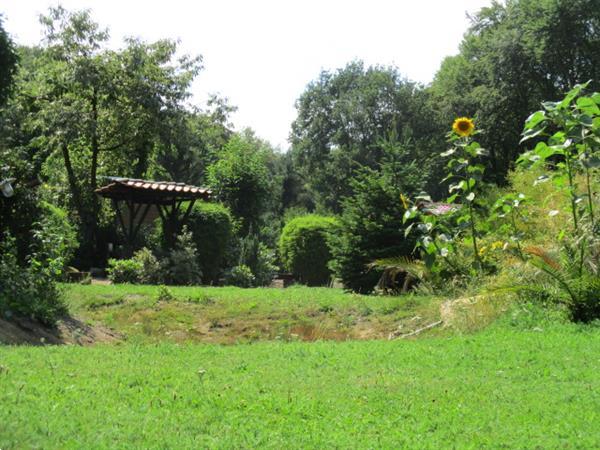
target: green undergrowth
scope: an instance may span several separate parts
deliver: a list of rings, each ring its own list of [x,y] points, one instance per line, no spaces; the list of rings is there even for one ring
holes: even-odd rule
[[[484,331],[474,335],[430,338],[415,341],[267,342],[233,346],[163,343],[156,344],[82,347],[0,347],[0,449],[23,448],[452,448],[598,448],[600,444],[600,379],[600,329],[550,321],[530,329],[523,317],[508,315]]]
[[[233,343],[267,339],[306,340],[330,339],[335,340],[358,339],[382,339],[401,328],[406,334],[439,319],[441,298],[430,296],[416,296],[412,295],[379,297],[351,294],[338,289],[295,286],[286,289],[218,287],[174,287],[131,285],[65,285],[65,294],[71,313],[93,324],[98,323],[109,327],[122,334],[127,339],[139,341],[197,341],[221,343]]]

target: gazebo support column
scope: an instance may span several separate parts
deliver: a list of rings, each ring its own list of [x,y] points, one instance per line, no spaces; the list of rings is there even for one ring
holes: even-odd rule
[[[117,219],[125,237],[125,252],[126,256],[132,256],[136,237],[147,214],[152,204],[148,203],[144,204],[139,204],[135,203],[131,200],[125,200],[121,201],[113,199],[113,205],[117,213]],[[129,223],[126,225],[120,205],[121,202],[125,203],[129,214]],[[140,211],[142,211],[140,216]]]
[[[169,205],[156,205],[163,225],[165,244],[172,249],[176,242],[176,236],[181,232],[189,217],[195,203],[195,199],[190,200],[185,212],[181,218],[178,217],[181,206],[184,201],[174,202]]]

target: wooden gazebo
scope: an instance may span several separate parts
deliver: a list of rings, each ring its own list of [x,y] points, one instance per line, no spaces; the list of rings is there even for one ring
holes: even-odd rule
[[[174,182],[145,180],[117,177],[105,177],[110,183],[95,190],[97,194],[112,201],[117,214],[117,218],[122,228],[129,247],[132,247],[142,223],[150,222],[158,217],[162,220],[167,239],[173,239],[187,220],[196,200],[208,200],[211,195],[211,190],[205,188]],[[183,215],[180,214],[181,207],[187,202]]]

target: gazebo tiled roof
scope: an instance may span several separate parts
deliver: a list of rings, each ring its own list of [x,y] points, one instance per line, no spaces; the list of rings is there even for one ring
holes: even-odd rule
[[[145,180],[119,177],[106,177],[110,183],[95,190],[97,194],[103,197],[118,200],[130,200],[136,203],[169,204],[175,201],[182,201],[200,199],[209,199],[212,193],[209,189],[177,182]]]
[[[196,200],[209,200],[212,193],[209,189],[177,182],[145,180],[119,177],[105,177],[110,183],[95,190],[95,194],[111,200],[116,211],[116,215],[130,248],[132,248],[137,234],[142,224],[148,218],[152,219],[156,213],[161,217],[165,231],[165,236],[173,242],[175,237],[189,217]],[[181,207],[185,207],[185,211],[180,211]]]

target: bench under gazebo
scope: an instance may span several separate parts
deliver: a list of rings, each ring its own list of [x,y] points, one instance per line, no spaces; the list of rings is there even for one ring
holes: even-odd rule
[[[117,219],[123,231],[128,247],[132,248],[142,223],[150,223],[158,217],[162,220],[166,238],[173,241],[187,220],[197,199],[208,201],[212,195],[209,189],[177,182],[144,180],[119,177],[105,177],[110,183],[95,190],[97,195],[111,200],[116,211]]]

